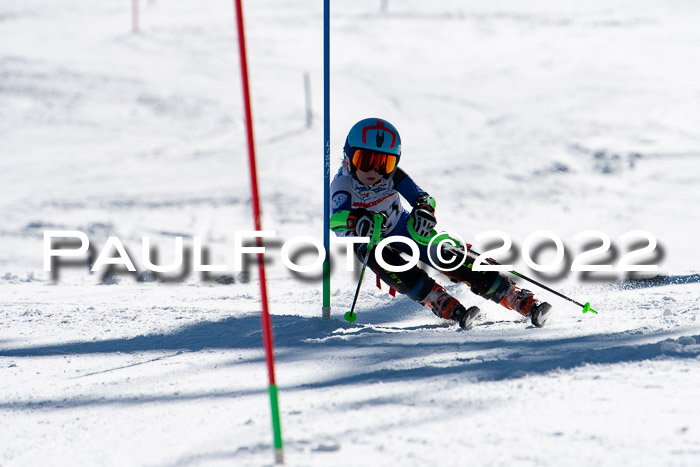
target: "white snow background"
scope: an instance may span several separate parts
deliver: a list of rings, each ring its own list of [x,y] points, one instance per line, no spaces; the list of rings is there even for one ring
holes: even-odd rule
[[[469,238],[495,228],[512,236],[517,252],[528,234],[546,228],[562,238],[572,258],[582,249],[573,236],[591,228],[609,234],[615,251],[597,259],[615,265],[629,247],[618,238],[627,231],[648,230],[659,240],[655,253],[645,258],[678,283],[667,285],[622,280],[624,275],[536,274],[515,254],[516,268],[597,309],[597,315],[532,286],[556,311],[546,328],[536,329],[515,314],[471,294],[466,286],[439,279],[465,304],[481,306],[482,314],[469,332],[437,318],[425,307],[375,288],[373,273],[365,278],[354,324],[341,319],[354,294],[357,274],[344,271],[345,253],[333,250],[332,320],[321,320],[321,285],[318,276],[299,278],[280,264],[280,243],[297,235],[323,235],[322,2],[307,0],[245,1],[248,54],[264,228],[278,232],[268,247],[268,276],[285,451],[288,465],[700,465],[700,286],[697,277],[700,188],[700,4],[694,1],[392,1],[332,1],[332,174],[339,168],[345,134],[358,119],[377,115],[397,125],[403,139],[401,166],[438,200],[438,226]],[[129,0],[2,0],[0,8],[0,466],[92,465],[270,465],[273,461],[269,401],[259,319],[261,309],[256,270],[217,282],[194,274],[146,283],[120,271],[105,280],[82,265],[62,269],[56,281],[43,271],[42,244],[44,230],[81,230],[98,252],[109,236],[119,236],[142,272],[141,238],[149,235],[163,265],[173,259],[174,238],[201,236],[213,263],[230,265],[232,232],[253,229],[233,3],[221,0],[142,0],[140,33],[132,35]],[[313,125],[306,127],[303,73],[310,73]]]

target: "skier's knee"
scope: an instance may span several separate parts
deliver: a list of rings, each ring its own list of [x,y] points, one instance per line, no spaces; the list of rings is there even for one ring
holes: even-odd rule
[[[485,280],[473,283],[471,289],[472,292],[487,299],[494,301],[498,303],[502,298],[506,291],[508,290],[509,280],[495,271],[489,271],[490,277]]]
[[[430,292],[434,286],[435,282],[429,275],[423,272],[415,283],[411,289],[406,292],[406,295],[410,298],[415,301],[421,302]]]

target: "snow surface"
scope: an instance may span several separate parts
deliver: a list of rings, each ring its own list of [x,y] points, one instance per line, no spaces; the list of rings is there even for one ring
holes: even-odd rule
[[[518,249],[529,234],[542,228],[557,233],[575,256],[575,234],[594,228],[610,235],[615,253],[599,260],[614,264],[626,252],[619,235],[637,229],[651,232],[660,244],[650,257],[674,283],[623,280],[622,274],[536,274],[516,256],[516,268],[597,309],[597,316],[544,291],[537,294],[555,306],[554,319],[540,330],[455,283],[447,288],[463,302],[483,309],[472,331],[462,331],[404,297],[392,298],[366,277],[355,324],[341,320],[354,294],[357,274],[344,271],[345,253],[336,247],[332,286],[333,320],[322,321],[319,274],[296,276],[281,265],[279,247],[286,238],[322,234],[322,1],[246,1],[245,14],[264,228],[278,232],[269,246],[268,277],[273,318],[285,454],[289,465],[700,465],[700,288],[698,264],[700,141],[700,5],[691,0],[561,2],[556,0],[471,2],[453,0],[386,2],[332,1],[332,174],[339,167],[343,140],[352,123],[367,116],[382,116],[399,127],[403,142],[402,166],[437,199],[439,226],[470,238],[492,228],[509,233]],[[253,229],[233,7],[229,1],[155,0],[141,3],[141,34],[130,33],[130,1],[3,0],[0,13],[0,465],[268,465],[273,462],[267,380],[259,321],[259,291],[256,272],[206,280],[195,274],[167,275],[168,281],[137,282],[133,274],[90,275],[85,264],[62,268],[56,279],[43,271],[42,240],[45,229],[86,231],[96,252],[111,235],[121,238],[141,271],[141,237],[149,235],[164,264],[173,258],[174,237],[201,237],[214,263],[231,265],[232,231]],[[306,128],[304,73],[310,73],[314,123]]]

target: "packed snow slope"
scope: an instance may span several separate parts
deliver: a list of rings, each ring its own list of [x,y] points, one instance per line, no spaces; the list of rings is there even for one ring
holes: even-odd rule
[[[404,297],[393,298],[375,287],[373,273],[365,277],[354,324],[343,321],[354,292],[358,273],[345,271],[345,251],[333,247],[332,320],[322,321],[320,274],[293,274],[280,262],[281,243],[297,235],[323,236],[322,1],[245,1],[249,66],[264,228],[277,232],[266,244],[285,454],[289,465],[698,465],[700,461],[700,288],[698,262],[700,143],[700,5],[691,0],[561,2],[556,0],[332,2],[331,90],[332,174],[340,166],[344,137],[354,122],[371,115],[396,124],[404,142],[400,165],[437,200],[438,227],[457,233],[483,250],[493,239],[473,240],[481,232],[498,229],[513,238],[513,249],[498,259],[599,311],[583,314],[578,306],[532,286],[556,310],[551,322],[541,330],[435,274],[464,304],[481,306],[482,313],[472,330],[464,331]],[[140,1],[140,33],[132,33],[129,0],[3,0],[0,11],[0,466],[78,465],[270,465],[273,461],[267,378],[259,322],[260,306],[257,270],[202,275],[188,271],[161,274],[156,281],[143,273],[142,237],[149,237],[161,265],[173,261],[176,237],[183,237],[188,259],[197,236],[205,246],[209,263],[232,265],[232,232],[253,229],[236,35],[232,2],[216,0]],[[86,232],[96,255],[110,236],[120,237],[139,271],[90,274],[85,261],[48,273],[43,269],[43,235],[48,229]],[[549,230],[563,240],[567,254],[555,272],[533,272],[520,255],[525,238],[539,230]],[[641,230],[653,234],[658,246],[636,262],[659,265],[657,272],[627,277],[617,265],[627,252],[647,244],[622,241],[623,233]],[[574,257],[601,244],[574,238],[587,229],[606,233],[612,248],[592,261],[613,266],[612,273],[571,273]],[[311,84],[312,122],[307,126],[304,74]],[[532,252],[541,265],[555,257],[551,245]],[[301,252],[296,260],[310,264],[314,255]]]

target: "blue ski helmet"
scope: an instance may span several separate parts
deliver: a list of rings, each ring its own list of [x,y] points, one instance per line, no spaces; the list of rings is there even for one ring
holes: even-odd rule
[[[376,118],[367,118],[356,123],[351,129],[347,136],[344,148],[344,155],[350,171],[353,175],[359,166],[363,170],[373,168],[386,177],[391,176],[399,162],[401,151],[401,141],[397,129],[390,123],[384,120]]]

